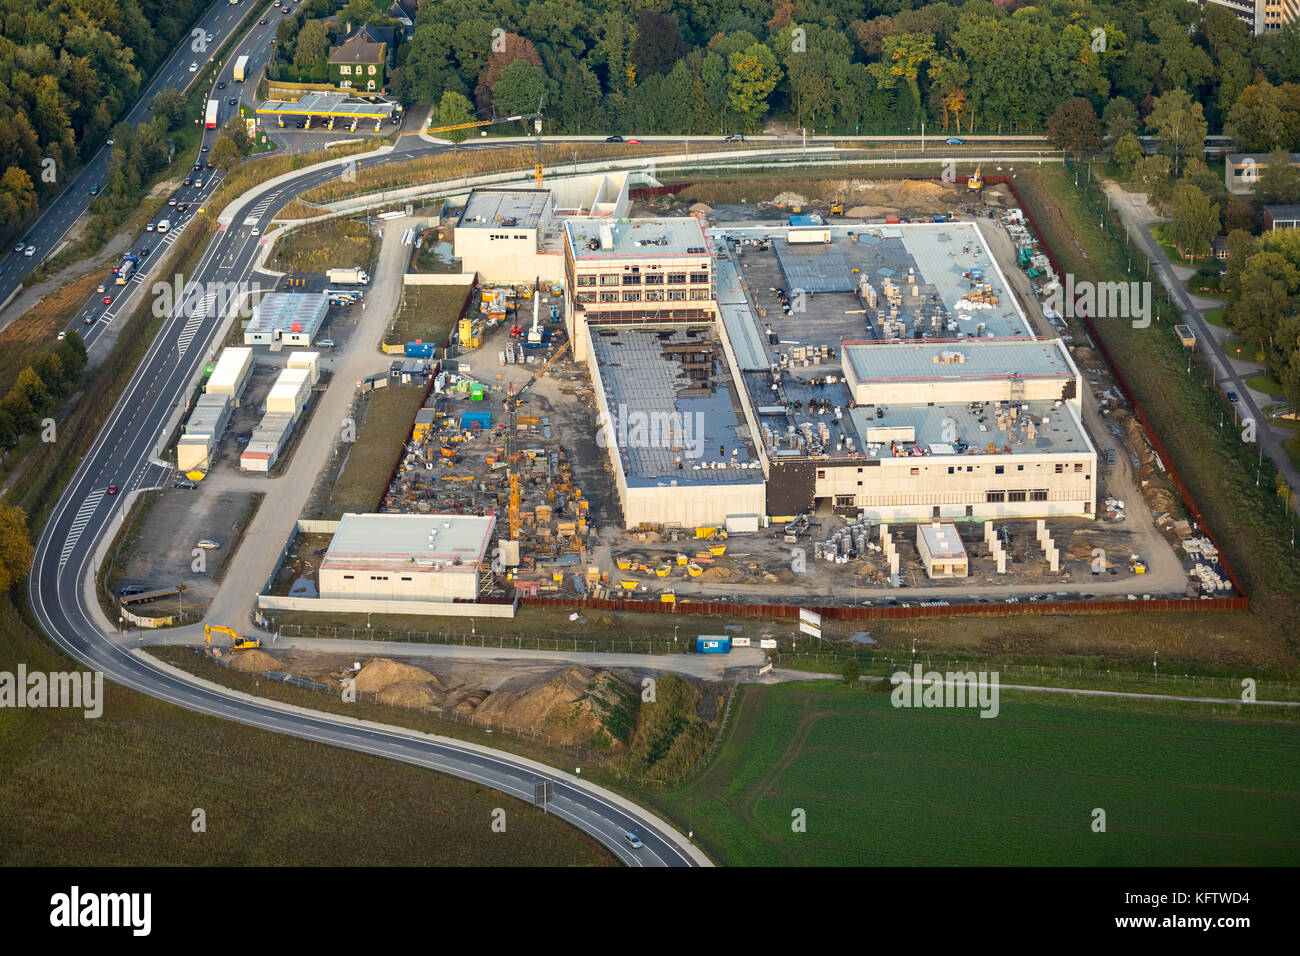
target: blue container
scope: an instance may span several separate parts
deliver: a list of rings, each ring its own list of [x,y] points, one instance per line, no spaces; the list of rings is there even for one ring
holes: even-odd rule
[[[486,429],[490,428],[491,418],[491,412],[484,410],[468,410],[461,413],[460,426],[462,430],[470,430],[474,424],[478,424],[481,428]]]
[[[405,347],[405,355],[409,357],[416,357],[425,358],[433,356],[434,344],[423,342],[422,343],[408,342]]]
[[[708,635],[698,635],[696,643],[696,653],[728,654],[731,649],[731,640],[730,636]]]
[[[789,226],[811,226],[820,225],[814,217],[810,215],[791,215],[788,220]]]

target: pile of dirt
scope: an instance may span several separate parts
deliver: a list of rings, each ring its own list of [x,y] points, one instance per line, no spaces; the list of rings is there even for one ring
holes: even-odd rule
[[[244,672],[257,673],[281,669],[281,663],[276,657],[257,649],[252,649],[234,652],[230,660],[230,667]]]
[[[441,703],[440,696],[432,684],[426,681],[404,681],[388,685],[376,697],[378,703],[414,709],[436,709]]]
[[[846,217],[867,219],[868,218],[875,218],[883,214],[885,207],[873,205],[860,205],[849,208],[846,213]]]
[[[364,693],[376,693],[384,690],[392,685],[403,683],[427,683],[436,688],[441,686],[441,682],[437,676],[423,669],[384,658],[373,658],[365,663],[361,669],[355,676],[355,690]]]
[[[702,202],[696,202],[689,207],[689,211],[693,214],[702,214],[706,215],[713,212],[712,207]]]
[[[520,691],[492,693],[474,712],[476,717],[501,722],[510,727],[535,728],[566,743],[601,741],[618,746],[625,744],[630,725],[630,707],[635,696],[632,688],[609,672],[573,665],[546,682]]]
[[[805,205],[809,202],[805,197],[790,191],[784,191],[774,196],[773,203],[779,206],[800,206]]]
[[[736,574],[732,569],[718,566],[714,566],[704,570],[701,576],[706,579],[713,580],[729,580]]]
[[[928,181],[905,180],[897,186],[897,195],[901,201],[909,203],[919,203],[937,199],[946,195],[947,190],[944,186]]]

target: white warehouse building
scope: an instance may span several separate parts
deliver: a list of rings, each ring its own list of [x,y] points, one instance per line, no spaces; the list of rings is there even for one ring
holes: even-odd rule
[[[321,598],[428,601],[476,600],[491,571],[488,551],[495,527],[495,518],[459,515],[344,514],[319,570],[319,591]]]

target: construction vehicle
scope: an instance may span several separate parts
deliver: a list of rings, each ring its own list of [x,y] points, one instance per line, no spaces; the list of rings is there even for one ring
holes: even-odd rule
[[[213,632],[224,633],[230,637],[233,649],[255,649],[260,647],[260,641],[254,638],[242,637],[231,628],[223,626],[205,624],[204,627],[206,644],[211,645]]]
[[[981,173],[981,167],[977,167],[973,175],[967,181],[968,190],[975,191],[981,190],[983,186],[983,181]]]
[[[843,216],[844,214],[844,206],[841,199],[837,198],[831,203],[829,211],[830,215]]]

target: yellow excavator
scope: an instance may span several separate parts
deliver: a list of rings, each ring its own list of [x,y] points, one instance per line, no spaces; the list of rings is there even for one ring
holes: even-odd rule
[[[212,632],[217,632],[226,634],[232,639],[232,649],[255,649],[260,647],[260,641],[254,638],[242,637],[229,627],[204,624],[205,640],[209,646],[212,642]]]

